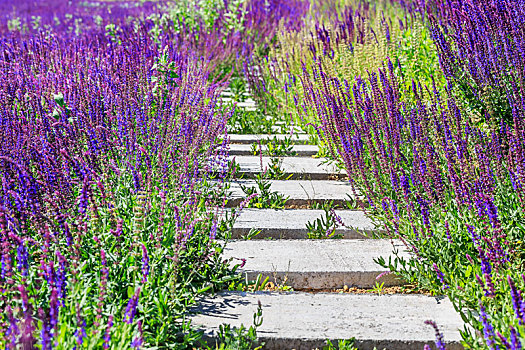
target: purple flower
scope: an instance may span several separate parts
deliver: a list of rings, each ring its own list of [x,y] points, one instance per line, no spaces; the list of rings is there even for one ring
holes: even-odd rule
[[[144,244],[142,244],[142,251],[143,255],[142,260],[142,272],[143,276],[142,279],[142,283],[146,283],[149,273],[149,268],[150,270],[149,263],[149,257],[146,248]]]
[[[24,242],[21,242],[18,247],[17,250],[17,256],[18,270],[22,272],[22,276],[27,277],[28,273],[29,266],[28,259],[28,253],[27,249],[24,244]]]
[[[131,347],[135,349],[140,349],[143,343],[143,338],[142,321],[138,321],[138,336],[134,338],[131,344]]]
[[[108,321],[104,337],[104,343],[103,345],[104,349],[109,349],[110,345],[111,335],[111,329],[113,325],[113,315],[110,315]]]
[[[510,287],[510,290],[512,299],[512,303],[515,313],[516,317],[519,321],[520,326],[521,325],[525,324],[525,304],[520,292],[521,291],[518,291],[511,277],[512,276],[507,276],[507,280]]]
[[[492,270],[490,262],[489,262],[484,253],[481,247],[478,247],[478,250],[481,261],[481,269],[486,282],[487,288],[485,291],[485,295],[490,297],[494,296],[495,292],[494,285],[492,281]]]
[[[58,294],[56,288],[52,288],[50,299],[50,308],[49,312],[50,320],[50,325],[52,329],[55,329],[58,324],[59,311],[59,307]]]
[[[448,284],[446,283],[444,275],[437,265],[434,262],[433,264],[433,268],[436,273],[438,278],[442,284],[442,288],[445,289],[446,289],[450,288]]]
[[[7,304],[7,316],[9,323],[9,325],[5,334],[6,336],[6,340],[8,341],[6,344],[6,348],[9,349],[16,349],[16,346],[17,338],[20,333],[19,329],[17,325],[17,320],[14,318],[11,307]]]
[[[140,291],[141,289],[139,286],[136,290],[134,295],[129,299],[126,310],[124,315],[123,322],[130,324],[132,323],[135,315],[138,304],[138,300],[140,295]]]
[[[435,339],[436,348],[439,350],[446,350],[446,347],[443,338],[443,336],[439,330],[438,326],[437,325],[434,321],[430,320],[428,320],[424,322],[424,323],[433,327],[435,332],[436,340]]]
[[[490,323],[484,307],[480,304],[480,322],[482,322],[483,328],[483,332],[486,345],[491,349],[499,349],[499,348],[495,343],[495,335],[493,327]]]
[[[511,336],[510,335],[511,341],[511,349],[514,350],[520,350],[522,349],[522,345],[520,339],[519,341],[518,335],[514,327],[511,326],[510,328],[510,332]]]
[[[84,339],[87,335],[86,334],[86,323],[85,319],[82,319],[79,314],[77,314],[78,322],[78,327],[74,334],[76,338],[76,344],[73,348],[73,350],[77,350],[77,346],[81,347],[84,341]],[[76,311],[79,312],[79,310]]]

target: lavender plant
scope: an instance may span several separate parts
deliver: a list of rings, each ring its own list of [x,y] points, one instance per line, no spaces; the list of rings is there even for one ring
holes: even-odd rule
[[[157,43],[148,31],[148,21],[139,27],[121,26],[118,33],[108,36],[103,30],[72,37],[60,28],[25,39],[18,34],[7,34],[1,42],[0,125],[0,170],[1,291],[0,344],[5,348],[139,348],[145,346],[165,347],[169,344],[192,344],[199,338],[183,320],[184,312],[199,292],[227,285],[236,278],[218,256],[222,247],[214,243],[218,220],[209,207],[225,201],[210,195],[203,180],[215,174],[221,178],[227,172],[225,135],[227,119],[232,112],[219,106],[218,97],[222,84],[208,81],[210,65],[194,54],[182,55],[170,46]]]
[[[523,114],[525,110],[522,105],[521,26],[517,25],[523,15],[522,2],[493,1],[488,4],[480,1],[424,2],[400,2],[403,11],[378,13],[366,7],[357,7],[357,12],[336,10],[326,24],[315,25],[311,40],[295,33],[284,33],[281,38],[296,38],[282,52],[286,55],[282,63],[267,61],[266,80],[253,84],[276,108],[311,124],[327,148],[325,153],[345,163],[354,192],[366,194],[369,208],[364,208],[375,221],[382,223],[389,237],[402,239],[415,258],[409,261],[400,258],[379,262],[397,272],[410,282],[416,282],[436,293],[448,295],[464,318],[485,336],[481,338],[465,329],[464,338],[467,346],[483,348],[520,348],[525,336],[521,319],[523,285],[523,241],[524,227],[522,182]],[[337,57],[338,47],[374,44],[380,35],[393,44],[371,69],[351,73],[347,76],[339,74],[353,57],[349,54]],[[365,19],[376,18],[378,28],[359,24],[359,16]],[[372,41],[360,33],[373,30]],[[480,123],[473,115],[481,116],[486,122]],[[342,18],[346,26],[337,25]]]
[[[509,336],[509,324],[519,329],[519,319],[511,317],[512,294],[508,292],[508,276],[517,281],[521,279],[523,259],[523,207],[520,169],[523,132],[520,120],[514,120],[515,129],[501,123],[501,130],[489,134],[470,124],[458,106],[450,88],[444,97],[434,87],[432,104],[423,102],[423,86],[413,83],[411,101],[401,100],[393,64],[389,61],[385,68],[371,74],[367,80],[358,79],[352,88],[346,87],[335,78],[330,78],[319,68],[316,73],[323,83],[324,88],[317,88],[305,77],[302,81],[308,97],[307,102],[321,119],[321,129],[332,152],[344,161],[354,190],[366,194],[370,207],[366,212],[383,223],[390,237],[401,238],[416,258],[412,260],[380,261],[384,265],[401,272],[407,280],[416,282],[439,293],[448,294],[459,312],[472,324],[481,326],[473,310],[479,310],[480,303],[500,320],[497,327],[504,338]],[[476,344],[477,340],[466,336],[468,343]],[[502,342],[494,337],[494,344]]]

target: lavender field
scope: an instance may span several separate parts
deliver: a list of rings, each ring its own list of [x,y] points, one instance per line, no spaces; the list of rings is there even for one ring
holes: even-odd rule
[[[432,341],[398,343],[379,340],[371,346],[401,348],[408,345],[428,349],[521,349],[525,344],[525,2],[520,0],[128,0],[0,0],[0,347],[7,349],[284,349],[265,339],[265,309],[260,303],[251,323],[240,327],[223,326],[213,338],[191,319],[195,307],[217,293],[312,293],[310,286],[294,285],[293,275],[272,283],[263,273],[253,279],[244,273],[250,265],[249,253],[229,253],[229,243],[264,238],[283,239],[263,232],[258,221],[238,236],[238,222],[245,213],[264,213],[280,225],[274,213],[324,213],[323,219],[307,221],[303,241],[347,243],[344,218],[363,213],[371,229],[352,228],[366,242],[401,242],[402,250],[392,247],[393,255],[373,257],[380,273],[373,285],[349,281],[312,292],[386,295],[381,278],[398,276],[392,294],[402,296],[410,293],[448,299],[464,326],[457,330],[459,340],[451,342],[441,333],[444,326],[432,318],[417,320],[432,333]],[[345,185],[323,200],[295,198],[308,179],[313,187]],[[357,334],[327,340],[324,349],[371,349]],[[313,160],[330,171],[327,175],[305,169]],[[255,134],[251,147],[234,142]],[[245,170],[243,160],[249,158],[258,170]],[[296,192],[274,190],[303,186]]]

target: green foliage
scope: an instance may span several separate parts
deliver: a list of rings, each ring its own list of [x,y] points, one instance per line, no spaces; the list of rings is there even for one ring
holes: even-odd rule
[[[307,231],[307,238],[312,239],[342,238],[342,234],[336,234],[335,230],[340,224],[334,209],[333,201],[322,203],[321,208],[324,212],[322,216],[313,221],[309,221],[306,225]]]
[[[235,101],[240,102],[244,102],[246,99],[247,92],[246,85],[243,79],[239,77],[231,77],[229,86],[231,90],[232,94],[231,98]]]
[[[291,137],[286,137],[283,139],[278,139],[274,136],[275,137],[261,140],[259,144],[252,144],[251,147],[253,155],[258,155],[262,153],[263,156],[280,157],[288,156],[292,157],[298,155],[293,149],[294,145]],[[265,146],[264,148],[261,146]]]
[[[331,340],[327,340],[326,343],[327,345],[323,347],[323,350],[358,350],[358,349],[355,345],[355,338],[351,338],[353,339],[338,340],[336,345]]]
[[[241,108],[236,108],[235,112],[231,117],[228,126],[228,133],[251,134],[269,134],[273,133],[272,127],[275,122],[271,119],[266,117],[260,110],[254,111],[247,111]]]
[[[271,191],[271,182],[265,178],[262,174],[257,174],[255,178],[256,184],[257,187],[250,186],[239,183],[242,190],[248,197],[256,194],[258,195],[249,202],[248,207],[255,208],[264,209],[262,208],[271,209],[283,209],[286,204],[288,198],[276,191]]]
[[[263,321],[262,310],[262,306],[259,301],[257,310],[253,316],[253,324],[248,330],[243,324],[239,328],[233,327],[227,324],[224,324],[219,327],[218,342],[216,349],[219,350],[244,350],[248,349],[261,350],[265,343],[260,344],[257,340],[257,328],[261,326]]]

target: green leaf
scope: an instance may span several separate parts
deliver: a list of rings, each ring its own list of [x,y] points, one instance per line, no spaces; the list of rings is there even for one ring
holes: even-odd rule
[[[127,289],[127,293],[129,299],[130,298],[134,295],[135,290],[134,290],[133,286],[129,285]]]
[[[54,94],[53,97],[54,100],[59,106],[64,107],[65,103],[64,101],[64,97],[62,93],[60,91],[58,94]]]

